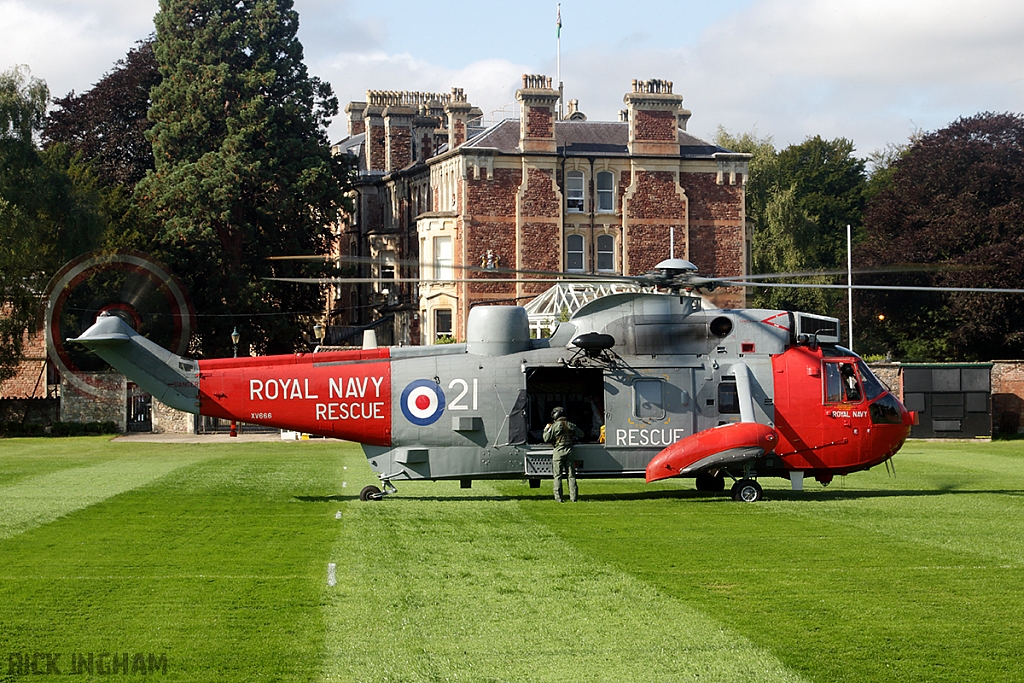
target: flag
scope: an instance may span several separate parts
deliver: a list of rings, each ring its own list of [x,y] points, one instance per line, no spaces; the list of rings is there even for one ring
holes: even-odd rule
[[[560,38],[560,32],[562,25],[560,14],[560,2],[557,6],[556,25],[556,37]]]

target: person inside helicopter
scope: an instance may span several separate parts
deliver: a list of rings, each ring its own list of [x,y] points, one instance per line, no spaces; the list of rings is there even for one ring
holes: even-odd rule
[[[852,365],[848,363],[842,363],[840,369],[843,381],[843,387],[845,399],[850,402],[858,402],[862,399],[858,381]]]

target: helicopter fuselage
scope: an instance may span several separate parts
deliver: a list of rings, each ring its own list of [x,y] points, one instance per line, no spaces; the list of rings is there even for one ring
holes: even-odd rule
[[[552,408],[560,405],[585,434],[573,450],[579,477],[645,476],[649,482],[670,476],[787,477],[795,482],[807,475],[826,483],[835,475],[870,468],[893,456],[907,437],[913,417],[856,355],[838,346],[839,320],[804,314],[760,309],[716,310],[694,296],[629,293],[604,297],[584,306],[548,339],[531,339],[524,309],[515,306],[476,307],[471,311],[466,343],[193,361],[177,357],[160,359],[182,378],[145,378],[146,359],[128,361],[117,336],[131,337],[130,331],[92,328],[78,339],[157,397],[190,412],[360,442],[371,467],[386,484],[400,480],[520,478],[535,480],[551,476],[551,447],[540,438]]]

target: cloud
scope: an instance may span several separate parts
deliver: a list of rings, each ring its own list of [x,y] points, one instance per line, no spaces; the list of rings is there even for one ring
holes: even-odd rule
[[[29,64],[34,76],[47,81],[53,96],[60,97],[73,89],[79,92],[86,90],[112,68],[115,61],[123,57],[137,40],[144,38],[153,31],[152,19],[157,9],[157,0],[125,3],[114,0],[92,0],[88,2],[77,2],[70,0],[35,0],[31,3],[20,0],[0,0],[0,15],[5,19],[0,25],[0,68],[7,68],[15,64]]]
[[[693,51],[696,66],[693,84],[727,126],[742,127],[742,121],[759,121],[782,142],[797,142],[809,135],[852,138],[864,154],[889,142],[903,142],[914,128],[937,129],[960,117],[988,109],[1020,109],[1024,71],[1019,35],[1024,31],[1024,6],[999,0],[979,0],[968,7],[950,2],[865,0],[855,3],[835,3],[824,0],[767,0],[710,27]],[[729,87],[714,89],[715,80]]]
[[[300,15],[299,37],[307,55],[320,55],[333,52],[360,53],[368,53],[380,50],[386,44],[389,34],[387,25],[378,17],[360,21],[354,17],[350,0],[296,0],[295,9]]]
[[[884,146],[886,142],[904,142],[915,129],[936,130],[961,117],[985,111],[1024,110],[1024,13],[1024,4],[990,0],[975,2],[968,8],[948,2],[862,0],[856,3],[836,3],[829,0],[763,0],[710,25],[695,44],[671,49],[631,49],[619,43],[597,44],[561,58],[567,97],[579,97],[581,109],[592,119],[613,118],[632,78],[670,80],[693,113],[689,131],[708,139],[720,124],[734,132],[756,130],[762,135],[772,135],[779,146],[800,142],[810,135],[851,138],[862,155]]]

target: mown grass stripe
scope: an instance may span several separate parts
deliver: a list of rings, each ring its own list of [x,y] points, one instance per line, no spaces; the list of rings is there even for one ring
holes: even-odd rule
[[[337,459],[330,450],[274,444],[189,446],[145,444],[121,451],[117,459],[126,467],[139,460],[177,462],[177,469],[15,537],[0,540],[0,574],[13,579],[0,582],[0,680],[6,680],[8,653],[62,653],[67,666],[70,653],[135,652],[167,653],[168,673],[160,679],[179,681],[315,681],[321,660],[323,624],[319,593],[326,578],[325,555],[337,529]],[[88,470],[91,456],[76,458]]]
[[[12,537],[119,494],[150,483],[180,468],[210,456],[162,454],[143,457],[124,457],[85,466],[75,466],[53,472],[24,478],[15,483],[0,488],[0,539]]]
[[[525,515],[516,500],[505,500],[496,488],[476,482],[472,495],[455,500],[415,498],[418,493],[449,486],[405,484],[399,497],[376,504],[351,503],[343,519],[343,528],[333,556],[343,577],[335,589],[325,589],[328,629],[324,681],[657,681],[684,680],[725,681],[798,681],[802,678],[748,640],[724,628],[713,619],[632,576],[579,552],[541,523]]]

